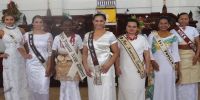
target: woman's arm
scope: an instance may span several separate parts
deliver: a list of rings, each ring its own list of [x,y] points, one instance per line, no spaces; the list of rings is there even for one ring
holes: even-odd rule
[[[4,31],[2,30],[0,30],[0,39],[3,37],[4,33]]]
[[[26,41],[24,44],[24,47],[27,53],[29,53],[29,49],[28,44]]]
[[[4,54],[0,54],[0,58],[2,58],[7,59],[9,55],[6,53],[2,53]]]
[[[46,64],[47,64],[46,69],[46,75],[44,76],[49,77],[50,77],[50,76],[52,73],[51,74],[52,70],[52,58],[53,57],[49,56],[47,61]]]
[[[115,62],[117,58],[119,55],[119,50],[118,45],[119,44],[115,43],[111,45],[111,50],[113,54],[110,60],[103,65],[102,68],[102,73],[106,73],[109,69]]]
[[[175,63],[176,79],[176,83],[179,84],[181,80],[181,74],[179,62],[181,61],[179,53],[178,44],[178,38],[174,38],[176,39],[175,42],[173,42],[171,50],[172,51],[174,52],[171,52],[171,56],[172,56]]]
[[[176,83],[179,84],[180,84],[182,76],[180,69],[180,64],[181,63],[177,62],[175,64],[176,77]]]
[[[28,50],[28,45],[26,41],[25,42],[25,37],[23,36],[21,40],[17,45],[18,45],[18,48],[17,48],[19,52],[24,58],[25,59],[31,59],[31,55],[29,54],[28,54],[27,50],[28,52],[27,48]],[[24,30],[20,28],[21,33],[22,32],[26,32]],[[26,46],[27,46],[27,47],[26,48]]]
[[[197,52],[196,50],[195,54],[193,58],[193,65],[196,65],[198,60],[199,58],[200,60],[200,47],[199,36],[198,36],[196,37],[195,38],[195,44],[197,47]]]
[[[120,67],[120,43],[118,42],[119,43],[118,46],[119,50],[119,54],[115,61],[114,65],[115,69],[116,75],[119,76],[122,74]]]
[[[57,51],[56,50],[52,50],[51,61],[51,67],[52,65],[51,70],[52,74],[55,74],[55,68],[56,64],[55,59],[58,55]]]
[[[20,54],[21,54],[24,59],[31,59],[33,57],[29,54],[28,54],[24,47],[21,47],[17,48]]]
[[[88,55],[88,50],[87,46],[84,45],[83,47],[82,54],[82,60],[84,68],[86,72],[87,76],[92,77],[91,72],[92,72],[90,68],[89,69],[87,61]]]
[[[149,50],[145,50],[144,52],[144,56],[146,65],[146,72],[149,73],[151,68],[150,63],[150,51]]]
[[[53,61],[52,56],[52,48],[53,38],[51,34],[50,34],[47,42],[47,46],[48,58],[47,62],[45,63],[47,64],[46,68],[47,66],[46,71],[46,77],[49,77],[52,73],[52,59]]]
[[[115,64],[114,62],[115,66],[116,75],[118,75],[118,76],[122,74],[120,67],[120,54],[116,59]]]

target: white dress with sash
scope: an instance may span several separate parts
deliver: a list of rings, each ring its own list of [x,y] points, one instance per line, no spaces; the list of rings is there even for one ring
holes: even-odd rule
[[[116,100],[116,96],[115,79],[115,74],[114,65],[112,65],[106,74],[101,74],[102,81],[102,85],[94,85],[93,80],[95,79],[88,77],[87,76],[88,84],[89,100]],[[96,40],[93,40],[93,42],[95,50],[97,57],[98,60],[100,65],[104,64],[110,55],[111,53],[110,46],[115,43],[117,42],[117,40],[113,33],[108,31],[104,33],[103,36],[102,36]],[[87,58],[88,66],[92,69],[94,69],[94,67],[91,56],[89,50],[88,53],[88,60]],[[84,46],[87,46],[88,48],[88,41],[89,33],[86,33],[84,40]]]
[[[3,42],[5,46],[5,53],[7,53],[9,55],[7,59],[3,59],[3,81],[5,100],[30,100],[29,98],[29,94],[28,87],[26,71],[25,66],[25,61],[24,59],[18,51],[17,48],[19,48],[21,45],[22,40],[23,36],[18,27],[14,28],[16,29],[11,29],[3,28],[4,33],[5,33],[2,39]],[[12,38],[13,36],[14,38],[14,39]]]
[[[61,85],[60,86],[60,99],[58,100],[81,100],[79,88],[79,81],[71,80],[68,80],[64,81],[60,81]],[[56,50],[59,54],[68,54],[62,43],[60,39],[60,35],[57,35],[54,40],[52,47],[52,50]],[[81,37],[79,35],[75,34],[75,38],[74,45],[71,46],[73,46],[75,50],[82,49],[83,47],[83,45]],[[72,37],[68,37],[69,40]]]
[[[119,100],[145,100],[145,78],[141,79],[140,74],[139,74],[137,69],[123,45],[119,42],[120,54],[120,68],[122,73],[119,77],[119,81],[118,79],[119,85]],[[130,39],[129,41],[136,51],[138,55],[142,62],[143,61],[144,61],[143,55],[144,51],[149,49],[149,45],[146,38],[144,36],[140,35],[138,35],[137,39],[132,41]]]
[[[25,40],[28,44],[29,50],[29,54],[33,55],[31,59],[27,59],[26,63],[28,79],[29,87],[32,93],[32,100],[49,100],[49,89],[50,79],[49,77],[45,77],[45,71],[46,71],[44,67],[40,62],[32,50],[30,46],[29,41],[28,34],[29,36],[30,32],[26,32],[24,36]],[[47,43],[52,43],[52,35],[50,33],[46,33],[44,34],[33,34],[33,37],[35,46],[40,53],[44,58],[47,62],[47,58],[51,55],[51,47],[52,46],[48,47],[49,44]]]
[[[166,56],[164,55],[155,39],[155,38],[154,34],[150,34],[148,38],[149,38],[149,41],[151,49],[152,54],[151,59],[156,61],[158,63],[159,67],[159,71],[154,71],[155,76],[154,83],[154,91],[153,100],[176,100],[176,95],[175,78],[175,71],[172,67],[172,66],[169,62]],[[178,44],[177,37],[173,34],[167,37],[161,39],[165,44],[168,50],[171,55],[174,62],[179,62],[180,60],[180,58],[178,50]]]

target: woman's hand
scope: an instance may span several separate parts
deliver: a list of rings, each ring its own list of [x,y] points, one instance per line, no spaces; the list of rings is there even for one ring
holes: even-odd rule
[[[31,59],[32,57],[32,55],[30,54],[26,54],[22,57],[24,57],[24,59]]]
[[[145,71],[147,75],[152,74],[154,72],[154,68],[151,66],[146,66],[146,67]],[[145,68],[145,67],[144,66],[144,68]]]
[[[46,68],[45,77],[50,77],[51,75],[51,69],[48,67]]]
[[[6,53],[2,54],[1,55],[0,57],[1,57],[5,59],[6,59],[10,56]]]
[[[153,69],[156,71],[159,71],[159,66],[156,61],[152,60],[154,61],[151,61]]]
[[[175,70],[176,80],[176,84],[180,84],[182,76],[181,74],[180,67],[180,62],[176,62],[175,65]]]
[[[101,71],[103,74],[107,73],[111,66],[108,66],[108,64],[104,64],[101,69]]]
[[[177,70],[176,73],[176,84],[180,84],[181,82],[182,76],[181,71]]]
[[[89,67],[84,67],[85,71],[87,75],[87,76],[92,77],[92,73],[91,75],[92,71]]]

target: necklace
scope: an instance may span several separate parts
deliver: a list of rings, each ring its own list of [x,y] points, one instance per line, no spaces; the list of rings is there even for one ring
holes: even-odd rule
[[[16,25],[12,25],[14,26],[6,26],[6,28],[12,30],[16,28]]]
[[[6,26],[5,25],[6,29],[10,30],[14,30],[16,27],[16,25],[12,25],[14,26]],[[9,33],[8,35],[11,37],[15,44],[16,42],[17,44],[17,40],[16,40],[14,35]]]
[[[131,33],[131,35],[127,33],[126,36],[129,40],[133,40],[137,39],[137,34],[132,35]]]

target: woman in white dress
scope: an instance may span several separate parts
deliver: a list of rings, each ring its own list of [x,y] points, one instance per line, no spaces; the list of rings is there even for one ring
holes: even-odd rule
[[[130,56],[121,42],[119,44],[120,52],[120,56],[116,63],[116,71],[119,76],[119,81],[118,79],[119,85],[119,91],[118,100],[145,100],[145,77],[141,78],[140,73],[139,75],[138,70],[135,65]],[[140,60],[146,64],[146,66],[141,66],[145,69],[144,70],[149,67],[150,61],[149,45],[147,40],[143,35],[139,34],[139,25],[138,21],[133,19],[129,19],[127,22],[126,29],[127,34],[124,34],[128,41],[135,50]],[[120,35],[119,39],[121,37]],[[144,60],[145,58],[145,61]]]
[[[199,37],[199,33],[196,28],[189,26],[189,15],[186,13],[181,13],[178,17],[178,21],[180,25],[180,27],[186,35],[197,47],[197,48],[196,52],[193,51],[182,38],[175,30],[171,30],[171,32],[175,34],[178,38],[179,42],[179,49],[181,60],[180,64],[181,78],[179,82],[181,84],[177,85],[177,99],[180,100],[198,100],[198,82],[200,82],[200,64],[197,60],[199,56],[200,48]]]
[[[4,90],[5,100],[29,100],[29,94],[27,82],[27,76],[25,72],[25,60],[28,56],[24,53],[21,51],[25,51],[22,44],[23,36],[21,32],[23,30],[19,28],[15,25],[15,20],[16,22],[14,15],[13,15],[8,12],[6,13],[5,13],[2,19],[4,26],[0,32],[0,38],[2,38],[2,40],[5,46],[5,51],[3,55],[1,55],[3,58],[3,82]]]
[[[113,33],[105,30],[105,28],[104,30],[106,18],[104,14],[95,14],[93,18],[94,32],[90,32],[86,33],[84,40],[83,53],[83,63],[86,73],[88,76],[87,78],[88,82],[89,100],[116,100],[116,96],[115,79],[115,72],[113,63],[114,63],[119,53],[119,52],[117,44],[117,40]],[[92,37],[94,47],[97,57],[99,64],[101,68],[101,73],[100,77],[102,82],[101,86],[94,83],[94,73],[96,73],[94,70],[94,66],[89,49],[88,44],[88,39],[90,34],[93,34],[93,39]],[[109,56],[113,55],[112,56],[112,57]],[[112,54],[111,52],[112,50]]]
[[[68,76],[69,71],[70,71],[71,67],[78,67],[76,66],[72,66],[74,65],[72,60],[70,56],[69,55],[68,51],[64,48],[64,44],[61,42],[62,40],[60,36],[61,35],[57,35],[54,40],[53,43],[52,48],[53,52],[52,56],[56,61],[56,75],[55,79],[60,81],[61,85],[60,86],[60,99],[58,100],[81,100],[79,89],[79,84],[80,78],[78,73],[77,71],[75,77],[71,78],[73,77]],[[83,46],[81,37],[73,32],[73,23],[71,19],[67,19],[63,20],[60,28],[64,33],[70,42],[72,47],[73,47],[76,53],[80,53],[81,49],[82,51]],[[63,34],[62,32],[61,34]],[[81,57],[80,55],[79,57]]]
[[[52,51],[51,46],[53,41],[51,33],[50,33],[43,31],[43,21],[41,16],[37,15],[36,16],[32,18],[34,19],[32,21],[33,27],[32,31],[25,33],[24,37],[25,43],[29,44],[28,45],[28,49],[29,53],[32,57],[32,58],[27,60],[26,63],[27,72],[28,78],[28,84],[32,95],[32,100],[49,100],[49,89],[50,79],[51,59],[51,55]],[[30,42],[32,45],[30,38],[29,38],[32,33],[33,37],[33,42],[37,50],[42,56],[45,60],[45,64],[42,64],[37,57],[37,56],[33,51],[33,50],[30,45]]]
[[[168,17],[161,17],[158,22],[158,31],[153,32],[148,36],[151,49],[152,57],[151,59],[153,60],[152,63],[155,70],[154,72],[155,76],[154,83],[154,91],[153,100],[176,100],[176,90],[175,83],[176,85],[175,79],[176,81],[175,74],[175,69],[178,69],[178,63],[180,60],[178,49],[178,44],[177,37],[173,34],[168,31],[168,30],[170,26]],[[155,37],[159,37],[162,42],[163,40],[163,43],[165,47],[171,56],[172,62],[175,63],[176,66],[172,65],[168,59],[170,58],[166,57],[162,50],[160,46],[156,40],[159,40]],[[159,66],[156,66],[157,65]]]

